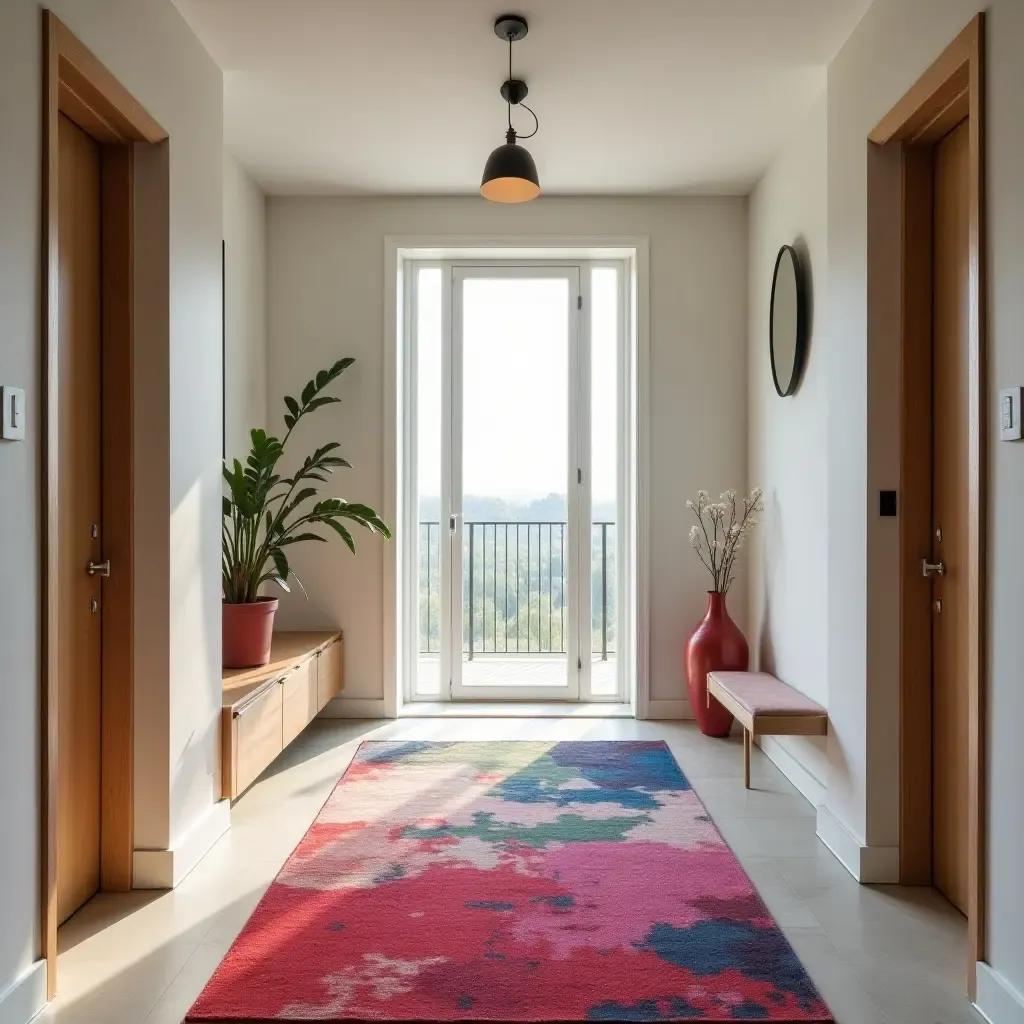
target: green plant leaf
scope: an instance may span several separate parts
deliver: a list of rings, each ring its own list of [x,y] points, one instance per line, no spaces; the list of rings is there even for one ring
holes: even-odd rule
[[[314,399],[307,405],[305,412],[311,412],[325,405],[340,403],[341,399],[336,397],[328,396],[322,396]]]
[[[355,553],[355,546],[353,538],[347,529],[340,523],[333,519],[326,519],[325,522],[338,533],[349,548],[352,553]]]
[[[270,553],[278,573],[281,578],[286,580],[289,574],[289,564],[287,558],[279,545],[272,549]]]
[[[275,583],[286,593],[291,593],[291,590],[286,581],[277,575],[270,575],[269,580]]]
[[[288,410],[294,418],[299,415],[299,405],[293,397],[285,395],[284,402]]]

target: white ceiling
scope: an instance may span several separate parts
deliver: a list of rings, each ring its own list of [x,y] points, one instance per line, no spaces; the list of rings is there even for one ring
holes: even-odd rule
[[[514,47],[514,72],[530,86],[528,102],[540,117],[540,132],[529,143],[546,193],[745,193],[825,88],[826,65],[855,27],[871,0],[521,0],[273,0],[176,0],[178,7],[225,73],[225,145],[274,193],[459,193],[476,191],[486,155],[504,140],[506,109],[498,90],[507,75],[507,48],[492,32],[493,20],[507,8],[529,19],[529,36]],[[514,120],[524,133],[533,128],[527,113]]]

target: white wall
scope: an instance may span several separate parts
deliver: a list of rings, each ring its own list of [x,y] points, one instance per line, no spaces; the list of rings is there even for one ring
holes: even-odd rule
[[[829,738],[826,807],[858,844],[894,851],[898,840],[898,638],[896,617],[898,520],[877,517],[877,490],[899,487],[896,452],[898,351],[890,329],[893,298],[888,274],[897,242],[883,216],[868,226],[868,194],[893,174],[892,161],[868,150],[867,134],[978,10],[978,0],[877,0],[829,67],[827,107],[827,285],[817,293],[824,296],[824,323],[811,356],[810,373],[823,355],[827,417],[827,690],[832,732]],[[1018,868],[1024,857],[1024,805],[1018,796],[1024,756],[1019,737],[1024,721],[1024,691],[1020,684],[1024,639],[1019,620],[1024,601],[1024,549],[1017,512],[1024,489],[1024,446],[997,441],[997,389],[1024,381],[1024,302],[1020,282],[1024,274],[1024,196],[1024,122],[1019,115],[1024,76],[1019,54],[1024,34],[1024,6],[1017,0],[996,0],[988,7],[988,368],[984,414],[988,431],[988,612],[987,661],[989,698],[987,954],[996,982],[1024,991],[1024,893]],[[804,167],[793,164],[785,185],[769,175],[752,204],[754,222],[766,196],[814,189]],[[803,560],[787,548],[785,574],[797,585]],[[814,585],[814,573],[803,578],[806,586]]]
[[[149,843],[166,847],[212,804],[217,792],[220,640],[219,609],[220,270],[222,113],[220,72],[168,0],[50,0],[49,5],[169,132],[164,168],[169,190],[169,336],[139,335],[139,362],[164,352],[164,403],[170,410],[164,516],[169,519],[162,575],[147,580],[157,607],[167,607],[159,640],[168,654],[154,676],[139,681],[137,713],[164,741],[141,752],[150,759],[137,767],[157,791],[158,819],[139,823]],[[0,378],[26,388],[30,426],[24,443],[0,442],[0,478],[5,496],[0,513],[0,558],[10,581],[0,594],[0,771],[3,827],[0,845],[0,993],[19,978],[39,955],[39,940],[40,582],[41,346],[39,316],[40,265],[41,15],[37,0],[5,0],[0,6],[0,128],[0,310]]]
[[[249,447],[249,430],[265,425],[267,408],[266,373],[266,200],[260,188],[232,156],[225,152],[224,160],[225,322],[225,417],[226,455],[243,459]]]
[[[786,144],[749,198],[749,239],[748,470],[750,486],[764,487],[765,511],[753,536],[749,557],[750,639],[755,663],[824,705],[828,705],[828,432],[828,351],[824,326],[827,256],[827,105],[823,96],[798,131]],[[780,247],[787,243],[797,250],[806,278],[811,318],[807,362],[800,387],[792,397],[779,398],[773,385],[769,349],[770,296],[774,265]],[[810,799],[819,800],[829,773],[825,739],[803,737],[765,737],[762,744],[768,755],[778,757],[777,746],[797,762],[799,769],[791,773]]]
[[[1021,684],[1024,644],[1020,613],[1024,605],[1024,543],[1018,510],[1024,490],[1024,445],[998,441],[998,389],[1024,382],[1024,287],[1024,192],[1024,118],[1021,113],[1021,98],[1024,94],[1024,67],[1019,59],[1024,38],[1024,5],[1008,0],[1000,0],[991,7],[988,24],[989,51],[988,94],[989,299],[988,400],[985,410],[989,432],[988,473],[988,627],[987,661],[989,685],[988,833],[988,930],[987,961],[1020,992],[1024,992],[1024,881],[1020,872],[1024,857],[1024,804],[1019,787],[1024,775],[1024,746],[1020,741],[1024,720],[1024,688]]]
[[[384,236],[388,235],[579,236],[642,235],[650,236],[650,409],[640,411],[650,417],[650,675],[652,700],[681,700],[685,695],[681,652],[686,635],[704,611],[706,585],[699,562],[688,545],[685,500],[703,486],[715,493],[746,481],[746,202],[742,199],[543,199],[515,210],[468,198],[339,199],[271,198],[268,203],[269,422],[279,426],[283,393],[295,391],[318,369],[341,355],[358,358],[337,389],[344,402],[321,411],[302,436],[304,446],[335,437],[355,468],[338,476],[338,493],[379,507],[383,499]],[[294,563],[309,593],[308,602],[295,595],[283,601],[280,616],[284,627],[342,626],[346,634],[346,692],[349,697],[382,698],[382,554],[379,542],[362,536],[355,558],[339,545],[296,552]],[[745,579],[739,579],[731,606],[742,626],[746,617]]]

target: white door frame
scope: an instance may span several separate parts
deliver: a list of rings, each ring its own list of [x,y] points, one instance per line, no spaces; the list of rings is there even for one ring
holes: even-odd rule
[[[395,542],[384,547],[383,636],[384,697],[382,710],[387,717],[397,717],[410,695],[406,691],[416,651],[405,641],[412,610],[403,603],[412,589],[404,586],[416,533],[402,517],[412,504],[405,500],[410,470],[415,471],[415,447],[411,444],[416,414],[414,396],[410,404],[409,382],[415,380],[414,349],[408,343],[413,305],[411,264],[491,260],[521,266],[524,261],[614,263],[625,266],[622,339],[625,353],[620,420],[628,440],[620,462],[622,550],[633,567],[627,578],[618,582],[626,627],[617,636],[617,654],[625,684],[622,695],[639,719],[648,717],[649,671],[647,506],[649,434],[648,410],[649,314],[648,288],[649,240],[645,237],[541,238],[385,237],[384,463],[384,512],[396,526]]]

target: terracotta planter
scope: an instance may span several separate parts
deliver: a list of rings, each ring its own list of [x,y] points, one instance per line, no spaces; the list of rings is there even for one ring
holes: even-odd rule
[[[685,650],[685,666],[690,703],[702,733],[707,736],[724,737],[730,733],[733,716],[715,700],[707,698],[707,674],[711,671],[746,671],[749,664],[749,647],[740,630],[728,615],[724,593],[709,592],[709,601],[705,616],[688,638]]]
[[[259,598],[256,602],[244,604],[222,603],[222,663],[224,668],[244,668],[261,666],[269,663],[275,613],[278,607],[278,598]]]

